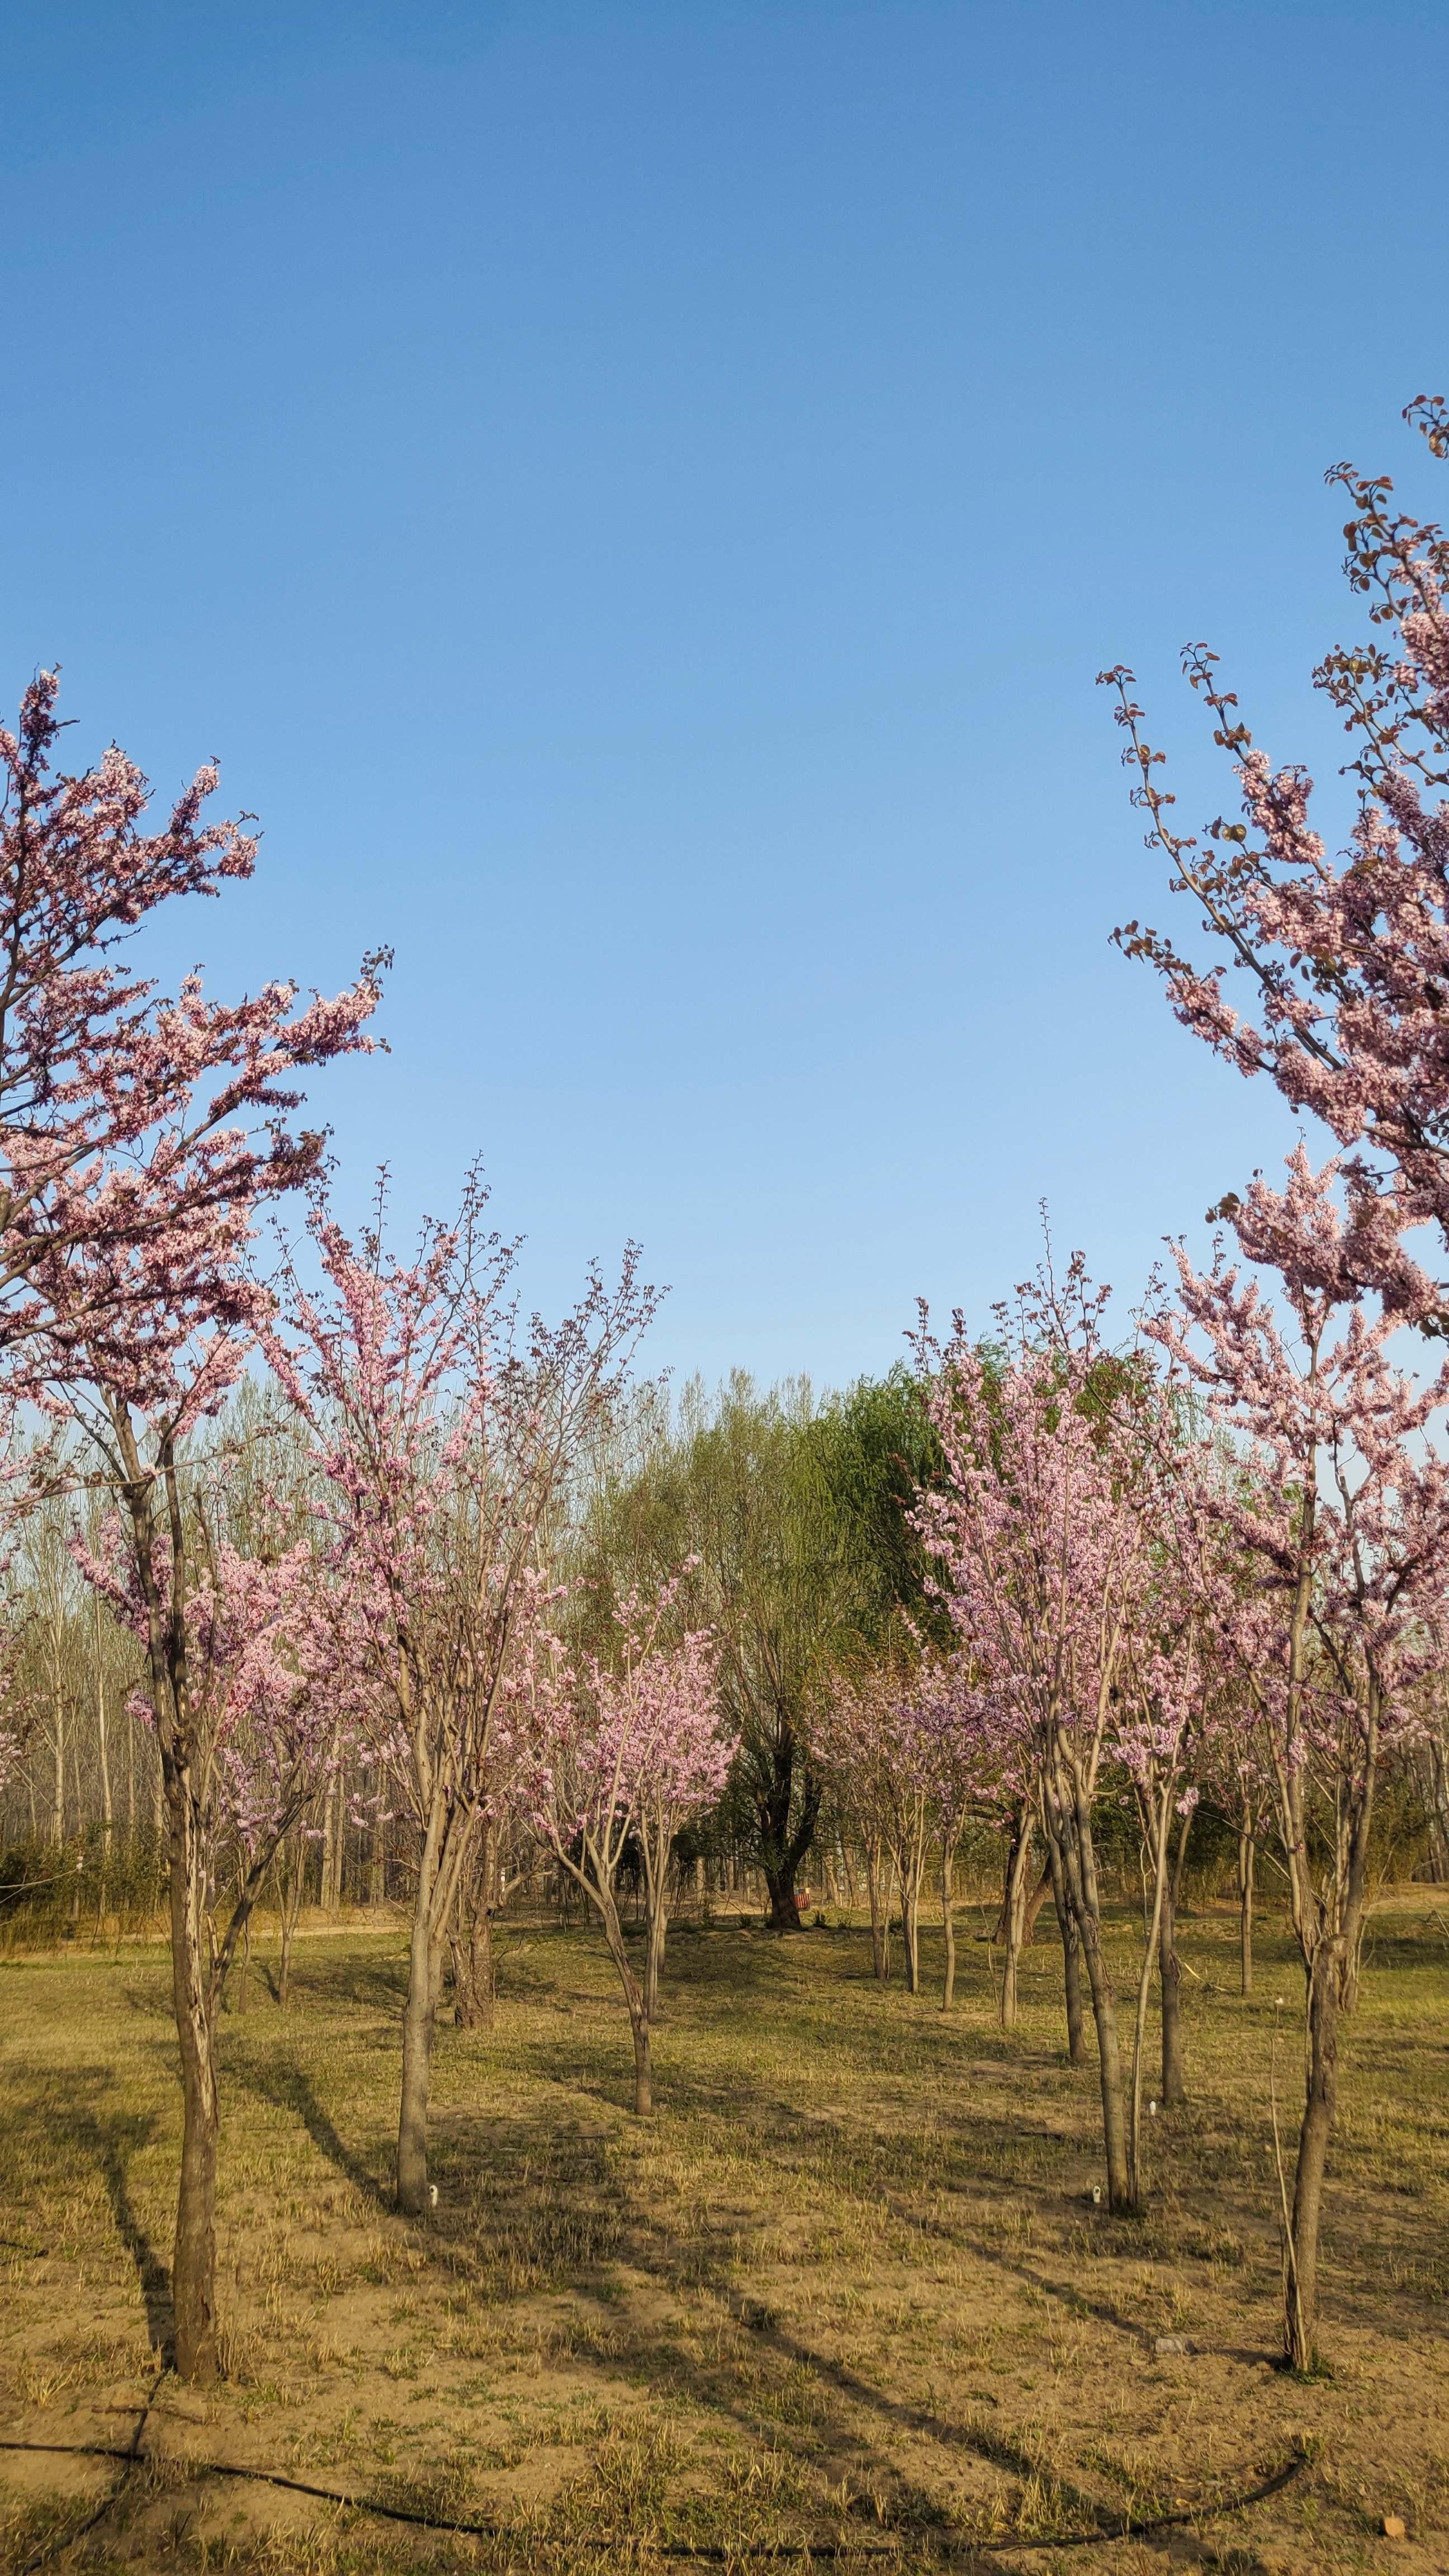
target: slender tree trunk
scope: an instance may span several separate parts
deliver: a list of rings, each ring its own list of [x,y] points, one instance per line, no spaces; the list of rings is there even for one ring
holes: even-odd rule
[[[1240,1832],[1238,1839],[1238,1880],[1240,1915],[1240,1991],[1245,1997],[1253,1991],[1253,1965],[1255,1838],[1251,1832]]]
[[[1133,2211],[1128,2151],[1126,2106],[1114,1990],[1102,1939],[1100,1896],[1090,1812],[1090,1785],[1065,1765],[1066,1777],[1061,1790],[1048,1798],[1048,1811],[1059,1836],[1067,1898],[1076,1923],[1090,1991],[1097,2038],[1109,2209],[1115,2214]]]
[[[1090,1917],[1081,1927],[1081,1945],[1086,1966],[1097,2036],[1109,2207],[1114,2213],[1129,2213],[1133,2207],[1128,2168],[1125,2102],[1114,1992],[1102,1947],[1099,1923]]]
[[[1128,2148],[1130,2205],[1140,2208],[1142,2194],[1141,2115],[1143,2049],[1154,1960],[1161,1969],[1163,1917],[1169,1893],[1172,1780],[1166,1780],[1149,1792],[1153,1803],[1147,1810],[1151,1833],[1152,1885],[1152,1909],[1144,1943],[1135,2014]]]
[[[1011,1896],[1020,1850],[1023,1840],[1030,1846],[1030,1820],[1024,1804],[1013,1813],[1003,1873],[1003,1895],[995,1927],[991,1937],[993,1946],[1004,1949],[1008,1946],[1010,1936]]]
[[[1175,1857],[1164,1884],[1159,1932],[1159,1969],[1161,2012],[1162,2068],[1162,2097],[1164,2104],[1182,2104],[1187,2098],[1181,1996],[1181,1967],[1176,1948],[1176,1924],[1193,1811],[1189,1809],[1181,1822]]]
[[[920,1992],[919,1934],[919,1910],[921,1855],[918,1851],[902,1853],[898,1870],[900,1891],[902,1932],[908,1992],[914,1996]]]
[[[634,2053],[634,2111],[637,2117],[647,2118],[652,2116],[651,2030],[647,2015],[641,2010],[631,2016]]]
[[[104,1916],[114,1823],[112,1787],[109,1753],[104,1672],[101,1654],[100,1595],[93,1591],[97,1744],[102,1806],[102,1833],[97,1914],[98,1929]]]
[[[941,1887],[944,1945],[944,1963],[942,2011],[950,2011],[954,2003],[956,1964],[956,1948],[954,1926],[953,1876],[956,1842],[953,1836],[943,1841],[941,1853]]]
[[[408,1984],[403,2017],[402,2070],[396,2172],[397,2204],[404,2215],[423,2216],[430,2206],[427,2157],[427,2131],[431,2061],[442,1954],[424,1910],[415,1911],[410,1944]]]
[[[340,1838],[342,1815],[340,1776],[335,1767],[337,1761],[338,1737],[334,1732],[331,1753],[331,1766],[323,1798],[322,1833],[319,1870],[319,1902],[324,1913],[335,1915],[340,1909],[341,1872],[341,1845]]]
[[[54,1705],[54,1777],[52,1807],[52,1838],[58,1850],[63,1846],[65,1819],[65,1756],[66,1746],[63,1705],[57,1694]]]
[[[454,1977],[455,2017],[460,2027],[491,2027],[494,2019],[495,1989],[491,1928],[495,1836],[492,1825],[483,1826],[472,1864],[462,1880],[450,1938]]]
[[[399,2209],[409,2216],[423,2216],[430,2206],[427,2155],[427,2129],[431,2060],[442,1966],[442,1927],[436,1920],[440,1858],[441,1820],[436,1811],[429,1821],[420,1858],[410,1940],[408,1981],[403,2018],[402,2066],[395,2190]]]
[[[666,1928],[664,1877],[661,1871],[651,1888],[646,1920],[645,1949],[645,1973],[643,1989],[643,2021],[647,2035],[658,2020],[660,1976],[665,1952]]]
[[[882,1852],[878,1844],[867,1841],[865,1848],[872,1935],[873,1970],[877,1981],[883,1985],[890,1981],[890,1935],[888,1910],[883,1900],[881,1877]]]
[[[634,2112],[640,2118],[652,2117],[651,2019],[647,2000],[650,1982],[657,1983],[657,1958],[652,1957],[652,1946],[646,1950],[646,1982],[642,1988],[634,1974],[618,1911],[616,1888],[604,1862],[599,1863],[598,1878],[571,1871],[573,1882],[579,1885],[598,1913],[620,1980],[630,2023],[634,2058]]]
[[[1063,1952],[1064,1993],[1069,2062],[1074,2066],[1088,2063],[1088,2054],[1081,1977],[1081,1952],[1077,1927],[1067,1895],[1060,1841],[1049,1829],[1047,1833],[1048,1867]]]
[[[281,1949],[277,1998],[279,2006],[284,2009],[289,2005],[293,1942],[301,1905],[303,1864],[300,1852],[294,1846],[279,1877]]]
[[[1022,1935],[1022,1947],[1027,1946],[1033,1941],[1037,1922],[1052,1891],[1051,1870],[1049,1860],[1044,1866],[1035,1885],[1027,1896],[1023,1910]]]
[[[183,2092],[183,2135],[172,2273],[175,2370],[182,2381],[205,2385],[217,2379],[215,2208],[219,2114],[214,2058],[214,2033],[205,1919],[203,1857],[198,1847],[189,1771],[173,1762],[166,1767],[171,1846],[169,1876],[174,2005]]]
[[[147,1655],[166,1815],[173,2000],[183,2097],[182,2147],[172,2270],[174,2366],[181,2381],[207,2385],[217,2378],[215,2201],[219,2115],[214,2046],[217,1998],[208,1909],[208,1861],[194,1760],[186,1639],[187,1534],[172,1439],[166,1434],[158,1444],[158,1464],[171,1545],[171,1599],[163,1604],[154,1566],[156,1478],[142,1467],[128,1409],[113,1404],[112,1421],[126,1469],[125,1498],[134,1540],[134,1563],[147,1613]]]
[[[1323,2193],[1328,2148],[1335,2120],[1337,2095],[1338,1965],[1327,1942],[1316,1954],[1309,1977],[1307,2066],[1304,2115],[1299,2140],[1285,2269],[1285,2355],[1293,2368],[1307,2371],[1315,2365],[1318,2316],[1318,2279]]]
[[[1428,1825],[1430,1881],[1437,1886],[1449,1883],[1449,1767],[1443,1735],[1445,1720],[1441,1699],[1438,1736],[1430,1739],[1423,1752],[1421,1770]]]
[[[1013,1831],[1008,1853],[1002,1913],[1006,1924],[1005,1958],[1001,2003],[1001,2026],[1005,2031],[1015,2028],[1018,2018],[1018,1969],[1025,1928],[1027,1873],[1031,1855],[1030,1817],[1024,1814]]]

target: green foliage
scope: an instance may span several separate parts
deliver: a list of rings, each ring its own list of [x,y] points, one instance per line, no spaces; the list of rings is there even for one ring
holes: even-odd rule
[[[918,1492],[938,1481],[943,1465],[938,1439],[928,1417],[918,1379],[902,1361],[882,1379],[862,1378],[843,1394],[828,1399],[804,1430],[848,1570],[848,1583],[834,1650],[837,1660],[852,1652],[876,1653],[903,1611],[920,1631],[945,1641],[950,1625],[927,1589],[928,1560],[908,1517]]]
[[[925,1591],[925,1560],[905,1517],[918,1485],[938,1472],[938,1453],[914,1380],[903,1366],[818,1404],[805,1380],[763,1390],[738,1371],[712,1397],[696,1382],[686,1389],[675,1420],[647,1407],[618,1429],[615,1456],[604,1458],[584,1523],[579,1620],[580,1640],[605,1653],[612,1603],[632,1584],[651,1586],[690,1557],[698,1560],[681,1600],[682,1615],[711,1624],[721,1643],[724,1708],[742,1743],[720,1824],[725,1835],[766,1870],[782,1921],[815,1829],[820,1792],[809,1758],[809,1720],[838,1663],[875,1650],[901,1611],[926,1627],[938,1616]]]

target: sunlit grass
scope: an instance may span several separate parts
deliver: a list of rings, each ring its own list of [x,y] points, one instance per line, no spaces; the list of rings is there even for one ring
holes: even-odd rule
[[[403,2223],[389,2205],[404,1942],[396,1927],[305,1942],[289,2013],[270,2000],[264,1947],[248,2013],[226,2019],[221,2257],[227,2384],[206,2400],[164,2381],[147,2435],[167,2464],[140,2468],[70,2563],[317,2569],[405,2566],[648,2566],[669,2543],[744,2551],[785,2540],[895,2548],[899,2566],[930,2566],[950,2541],[1013,2543],[1174,2511],[1196,2518],[1224,2565],[1370,2566],[1378,2516],[1404,2512],[1423,2545],[1447,2557],[1443,2358],[1449,2072],[1441,2025],[1449,1948],[1427,1907],[1382,1918],[1348,2045],[1328,2229],[1324,2329],[1336,2376],[1308,2389],[1274,2373],[1279,2275],[1268,2095],[1271,2057],[1285,2110],[1297,2083],[1292,1962],[1266,1935],[1255,1997],[1236,1995],[1233,1923],[1209,1914],[1185,1925],[1192,2103],[1153,2125],[1146,2217],[1113,2224],[1089,2203],[1100,2168],[1094,2076],[1064,2064],[1056,1957],[1045,1933],[1027,1959],[1019,2031],[996,2030],[983,1949],[969,1942],[957,2011],[873,1985],[863,1932],[829,1927],[784,1943],[732,1923],[672,1935],[654,2123],[630,2116],[627,2033],[607,1960],[589,1932],[506,1932],[495,2030],[440,2035],[434,2082],[435,2224]],[[1,2383],[7,2431],[53,2440],[122,2440],[163,2349],[178,2107],[162,1950],[5,1965],[6,2116],[0,2136]],[[8,2456],[8,2565],[106,2494],[94,2463],[46,2473]],[[184,2456],[266,2468],[439,2519],[487,2522],[495,2538],[450,2540],[187,2469]],[[1313,2463],[1282,2495],[1236,2519],[1216,2509],[1310,2441]],[[1164,2565],[1160,2546],[1118,2539],[1070,2551],[1080,2573]],[[1186,2335],[1189,2356],[1157,2356],[1160,2334]]]

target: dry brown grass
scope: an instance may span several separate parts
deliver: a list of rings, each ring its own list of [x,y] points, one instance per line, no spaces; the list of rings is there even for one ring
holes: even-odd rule
[[[1324,2328],[1335,2376],[1297,2385],[1272,2370],[1279,2284],[1267,2088],[1275,1993],[1289,1998],[1279,2083],[1293,2094],[1292,1966],[1265,1938],[1258,1997],[1235,1995],[1232,1922],[1209,1915],[1186,1924],[1193,2103],[1154,2128],[1149,2215],[1120,2225],[1089,2206],[1098,2167],[1093,2079],[1063,2063],[1055,1953],[1044,1935],[1028,1959],[1023,2027],[1008,2041],[994,2029],[983,1952],[970,1952],[956,2013],[870,1983],[866,1934],[834,1927],[786,1943],[730,1924],[674,1937],[653,2125],[627,2114],[627,2034],[606,1958],[589,1933],[505,1935],[497,2030],[441,2037],[435,2081],[436,2224],[409,2226],[388,2205],[403,1943],[396,1929],[306,1944],[287,2015],[253,1969],[253,2010],[226,2021],[222,2260],[229,2380],[208,2399],[161,2382],[140,2467],[0,2453],[0,2564],[294,2571],[299,2576],[399,2568],[650,2569],[693,2543],[749,2564],[785,2540],[831,2545],[844,2568],[971,2566],[1104,2576],[1195,2564],[1242,2571],[1449,2567],[1445,1995],[1449,1942],[1425,1903],[1381,1915],[1348,2054],[1330,2214]],[[3,1966],[6,2076],[0,2146],[0,2431],[41,2441],[124,2443],[164,2344],[177,2102],[164,1955],[155,1948]],[[262,2467],[440,2519],[490,2522],[493,2538],[447,2538],[207,2473],[196,2460]],[[1189,2517],[1168,2534],[1067,2549],[1029,2543],[1172,2510]],[[1312,2458],[1283,2493],[1241,2514],[1220,2508],[1299,2447]],[[1375,2538],[1383,2513],[1407,2518],[1407,2543]],[[1154,2352],[1166,2332],[1192,2340],[1186,2358]]]

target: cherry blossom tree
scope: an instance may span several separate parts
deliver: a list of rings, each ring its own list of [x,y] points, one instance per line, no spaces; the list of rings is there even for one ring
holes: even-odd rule
[[[237,1947],[285,1837],[301,1819],[341,1759],[350,1739],[339,1706],[335,1624],[324,1571],[304,1543],[263,1559],[245,1557],[220,1531],[225,1493],[200,1489],[194,1477],[181,1509],[194,1530],[192,1587],[178,1604],[169,1531],[154,1533],[150,1584],[119,1517],[112,1513],[99,1554],[77,1535],[70,1551],[85,1576],[122,1625],[147,1649],[157,1600],[163,1627],[184,1630],[173,1651],[185,1661],[196,1749],[193,1786],[196,1842],[207,1855],[206,1884],[225,1878],[228,1846],[236,1859],[236,1894],[219,1941],[202,1925],[198,1938],[211,2026]],[[153,1694],[142,1691],[133,1712],[154,1727]]]
[[[515,1249],[483,1229],[484,1192],[471,1178],[455,1223],[428,1226],[410,1263],[387,1252],[381,1220],[355,1244],[319,1199],[310,1226],[321,1286],[308,1285],[294,1260],[283,1263],[281,1316],[262,1331],[272,1368],[308,1430],[332,1559],[350,1587],[352,1625],[360,1639],[358,1682],[399,1803],[416,1833],[417,1865],[404,2018],[397,2165],[398,2207],[416,2217],[430,2207],[427,2149],[429,2074],[449,1931],[473,1851],[498,1799],[511,1748],[502,1714],[552,1595],[545,1565],[552,1513],[581,1444],[612,1396],[657,1295],[641,1285],[633,1246],[612,1289],[593,1271],[581,1301],[555,1326],[535,1317],[522,1336],[508,1294]]]
[[[1241,1255],[1277,1275],[1284,1312],[1221,1250],[1205,1275],[1177,1250],[1180,1305],[1149,1326],[1178,1368],[1199,1387],[1232,1453],[1200,1487],[1198,1507],[1228,1538],[1245,1576],[1208,1585],[1205,1606],[1235,1661],[1259,1775],[1269,1788],[1289,1884],[1290,1917],[1305,1976],[1306,2079],[1291,2210],[1285,2208],[1285,2350],[1295,2368],[1313,2366],[1318,2322],[1320,2229],[1326,2158],[1335,2119],[1340,2015],[1353,2000],[1368,1891],[1369,1842],[1377,1787],[1386,1753],[1416,1727],[1415,1693],[1434,1651],[1431,1624],[1449,1586],[1449,1470],[1427,1436],[1449,1394],[1449,1365],[1423,1383],[1394,1367],[1385,1348],[1400,1318],[1433,1312],[1437,1290],[1401,1250],[1376,1318],[1369,1315],[1360,1281],[1361,1213],[1351,1177],[1346,1208],[1337,1199],[1338,1162],[1315,1172],[1300,1145],[1281,1193],[1257,1178],[1232,1220]]]
[[[519,1784],[525,1816],[599,1916],[621,1983],[634,2039],[634,2112],[649,2117],[653,2108],[651,2051],[667,1919],[667,1876],[673,1840],[690,1818],[719,1803],[739,1739],[726,1733],[720,1707],[718,1648],[710,1632],[699,1629],[667,1641],[686,1568],[663,1584],[650,1602],[632,1589],[616,1607],[617,1665],[608,1667],[591,1654],[576,1672],[555,1643],[541,1641],[530,1661]],[[646,1924],[643,1977],[635,1975],[617,1901],[620,1868],[630,1848],[637,1849],[643,1873]]]
[[[141,829],[151,795],[145,776],[113,745],[95,768],[74,775],[55,768],[57,674],[43,671],[25,694],[16,731],[0,728],[0,1350],[60,1332],[84,1341],[194,1256],[209,1220],[299,1186],[317,1169],[323,1142],[316,1132],[289,1133],[284,1120],[299,1104],[295,1072],[371,1043],[363,1029],[379,998],[380,951],[350,991],[296,1008],[297,987],[276,981],[237,1005],[206,1001],[198,974],[186,977],[175,1000],[118,961],[117,951],[162,904],[181,894],[216,895],[225,881],[252,875],[257,842],[238,822],[203,820],[218,772],[203,767],[156,833]]]
[[[190,1605],[216,1593],[216,1571],[197,1572],[198,1517],[187,1489],[187,1445],[236,1379],[267,1302],[246,1261],[258,1208],[316,1172],[323,1139],[284,1123],[300,1102],[296,1073],[373,1044],[366,1026],[378,1002],[377,958],[347,993],[298,1006],[295,985],[276,982],[236,1005],[207,1002],[194,974],[172,1001],[114,960],[115,947],[165,900],[251,873],[255,843],[237,824],[201,822],[216,773],[202,770],[159,834],[142,833],[147,783],[118,750],[78,778],[54,770],[55,682],[44,673],[26,695],[17,734],[0,734],[0,1323],[7,1403],[26,1398],[86,1431],[118,1499],[133,1581],[144,1604],[150,1703],[160,1748],[168,1825],[173,1984],[183,2086],[183,2143],[173,2284],[178,2369],[203,2380],[216,2372],[214,2197],[217,2128],[208,1888],[214,1707],[196,1680],[200,1644]]]
[[[159,1746],[166,1811],[173,1998],[183,2096],[182,2146],[172,2284],[176,2369],[184,2379],[216,2377],[215,2203],[219,2110],[215,2049],[216,2011],[231,1959],[280,1842],[311,1796],[335,1725],[334,1657],[317,1631],[320,1608],[306,1551],[280,1552],[272,1565],[250,1564],[222,1535],[205,1465],[190,1454],[243,1368],[268,1297],[244,1268],[249,1211],[236,1205],[195,1210],[169,1241],[73,1249],[67,1271],[76,1279],[75,1309],[31,1330],[10,1361],[40,1406],[78,1425],[116,1502],[104,1556],[75,1540],[76,1562],[144,1646],[146,1709]],[[242,1855],[237,1901],[219,1948],[213,1940],[211,1904],[228,1838]],[[103,1263],[108,1287],[93,1293],[87,1272]]]
[[[1114,689],[1136,804],[1148,815],[1148,844],[1168,858],[1171,890],[1191,897],[1219,953],[1208,965],[1193,964],[1167,937],[1132,921],[1116,937],[1162,973],[1175,1015],[1244,1074],[1265,1073],[1296,1110],[1311,1110],[1352,1155],[1342,1168],[1342,1257],[1351,1276],[1399,1308],[1416,1294],[1400,1238],[1404,1224],[1431,1221],[1449,1241],[1449,811],[1440,794],[1449,781],[1449,545],[1440,529],[1394,509],[1389,477],[1365,477],[1345,463],[1328,476],[1349,495],[1346,574],[1384,640],[1330,651],[1314,676],[1352,739],[1358,808],[1346,851],[1335,860],[1312,821],[1314,782],[1298,764],[1277,768],[1255,743],[1206,645],[1188,647],[1183,666],[1213,719],[1214,739],[1236,765],[1242,820],[1216,819],[1202,836],[1179,833],[1159,774],[1165,756],[1146,740],[1132,672],[1122,665],[1100,675]],[[1405,411],[1437,458],[1449,457],[1449,405],[1421,395]],[[1249,979],[1250,1010],[1234,1009],[1225,990],[1229,963]],[[1429,1310],[1443,1329],[1443,1295]]]
[[[1126,1649],[1151,1579],[1140,1490],[1150,1448],[1140,1421],[1142,1375],[1113,1363],[1101,1340],[1106,1291],[1093,1290],[1076,1255],[1061,1283],[1047,1265],[996,1322],[1002,1357],[989,1362],[958,1317],[946,1348],[933,1343],[924,1313],[917,1345],[930,1413],[946,1461],[946,1483],[919,1499],[916,1522],[939,1568],[939,1584],[963,1650],[980,1677],[981,1707],[996,1731],[1003,1761],[1029,1762],[1040,1781],[1045,1820],[1061,1854],[1065,1901],[1087,1971],[1097,2032],[1109,2205],[1116,2211],[1134,2206],[1115,1989],[1105,1946],[1093,1817],[1104,1765],[1113,1750],[1117,1695]]]

